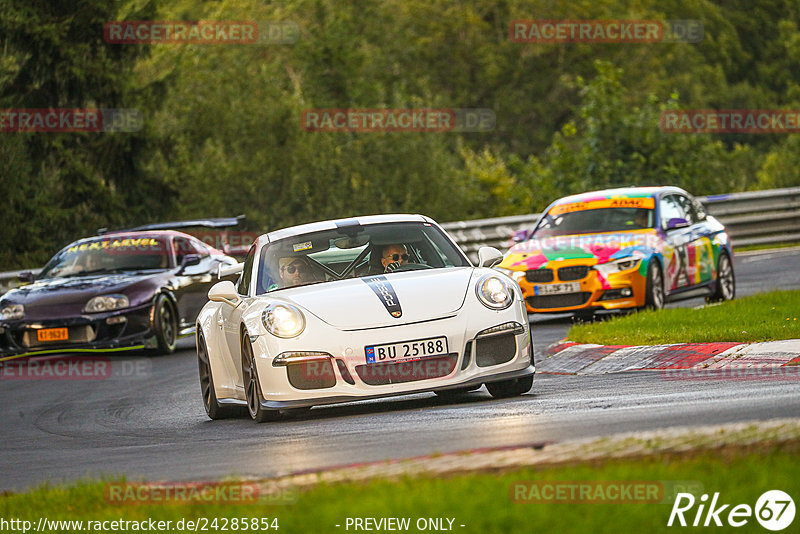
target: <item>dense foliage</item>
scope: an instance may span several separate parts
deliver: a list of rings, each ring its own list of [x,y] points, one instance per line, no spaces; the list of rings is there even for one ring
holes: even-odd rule
[[[282,3],[259,0],[120,0],[6,0],[0,19],[0,108],[84,107],[141,109],[145,128],[135,133],[0,133],[0,183],[5,231],[0,234],[0,270],[38,265],[65,243],[99,228],[189,217],[246,214],[252,229],[264,230],[318,219],[384,212],[422,212],[442,221],[536,212],[556,197],[583,190],[615,185],[678,184],[697,194],[799,185],[800,140],[792,135],[723,135],[662,133],[657,123],[662,110],[676,108],[800,108],[800,7],[795,0],[580,0],[558,3],[547,0],[353,0],[288,0]],[[522,44],[508,40],[509,22],[518,19],[700,19],[705,35],[700,43],[606,44]],[[490,108],[496,113],[496,128],[484,133],[405,133],[307,132],[301,127],[300,114],[308,108]],[[103,41],[103,24],[110,20],[292,20],[301,30],[295,44],[121,45]]]

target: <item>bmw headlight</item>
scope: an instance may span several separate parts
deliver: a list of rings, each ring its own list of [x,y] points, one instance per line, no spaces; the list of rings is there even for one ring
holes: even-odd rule
[[[637,267],[641,261],[641,258],[627,257],[606,263],[595,265],[593,268],[606,278],[610,274],[629,270]]]
[[[494,310],[500,310],[508,308],[512,304],[514,294],[513,290],[504,280],[497,276],[491,275],[486,275],[479,280],[476,287],[477,296],[482,303],[487,307]]]
[[[271,304],[262,312],[262,321],[264,325],[271,334],[281,338],[290,338],[295,337],[302,333],[305,327],[305,318],[301,311],[297,308],[288,304]]]
[[[506,269],[508,268],[495,267],[494,269],[505,274],[513,279],[514,281],[519,282],[519,280],[525,276],[525,271]]]
[[[105,312],[129,307],[129,300],[127,296],[119,294],[113,294],[94,297],[88,301],[84,309],[84,313],[94,313]]]
[[[10,304],[3,306],[0,310],[0,320],[16,320],[24,318],[24,306],[21,304]]]

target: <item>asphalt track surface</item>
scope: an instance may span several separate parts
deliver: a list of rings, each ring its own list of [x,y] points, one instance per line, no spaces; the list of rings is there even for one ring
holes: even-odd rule
[[[57,483],[90,477],[126,474],[129,480],[206,480],[229,476],[266,477],[336,466],[486,447],[526,445],[672,427],[795,417],[800,411],[800,383],[787,380],[666,380],[658,372],[646,371],[594,376],[537,375],[532,392],[511,400],[493,400],[484,388],[457,400],[444,401],[429,393],[315,409],[305,414],[279,422],[258,425],[245,418],[213,422],[206,418],[201,401],[192,338],[180,342],[183,349],[171,356],[154,358],[138,355],[115,357],[111,378],[96,381],[0,380],[0,490],[20,490],[46,482]],[[737,256],[735,263],[738,297],[770,289],[800,288],[800,248]],[[532,319],[537,356],[545,346],[562,338],[572,322],[567,316]],[[697,306],[703,300],[694,299],[670,306]]]

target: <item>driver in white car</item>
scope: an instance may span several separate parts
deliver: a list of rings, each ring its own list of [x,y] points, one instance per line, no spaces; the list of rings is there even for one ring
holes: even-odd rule
[[[405,246],[401,244],[392,244],[384,247],[382,252],[381,261],[385,274],[393,271],[408,263],[409,255]]]

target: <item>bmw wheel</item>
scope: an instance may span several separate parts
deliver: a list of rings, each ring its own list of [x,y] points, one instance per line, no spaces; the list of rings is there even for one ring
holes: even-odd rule
[[[717,282],[715,291],[708,300],[714,302],[719,302],[728,300],[732,300],[735,296],[735,276],[731,260],[727,253],[723,252],[719,256],[717,268]]]
[[[659,264],[656,260],[652,260],[648,266],[646,286],[645,307],[651,309],[657,310],[663,308],[665,300],[664,283],[662,270]]]

